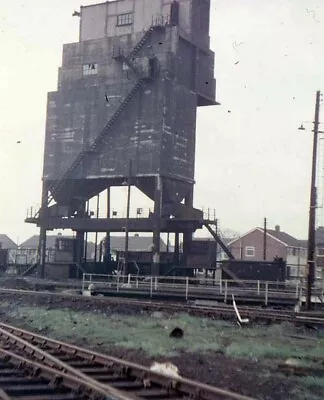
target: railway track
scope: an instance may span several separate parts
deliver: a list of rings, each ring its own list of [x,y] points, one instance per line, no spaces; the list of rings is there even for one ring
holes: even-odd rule
[[[92,385],[91,383],[82,381],[80,378],[66,374],[55,369],[50,368],[42,364],[27,359],[14,352],[1,348],[0,351],[0,400],[16,399],[25,400],[73,400],[94,399],[98,400],[111,399],[115,399],[115,396],[110,396],[108,392],[97,385]]]
[[[12,289],[0,289],[0,299],[10,299],[14,296],[26,296],[29,300],[33,298],[50,298],[53,304],[57,301],[59,305],[62,300],[67,300],[80,304],[84,304],[85,308],[95,305],[99,307],[109,305],[121,305],[140,309],[155,310],[171,312],[183,312],[198,316],[203,316],[228,319],[235,319],[235,314],[232,305],[213,302],[213,304],[203,304],[193,301],[185,303],[181,302],[173,302],[150,300],[143,300],[113,297],[86,297],[79,295],[75,295],[59,293]],[[302,312],[296,313],[292,310],[278,310],[266,308],[240,306],[239,310],[242,317],[248,317],[252,323],[260,321],[273,322],[282,322],[284,321],[293,323],[308,324],[319,326],[324,326],[324,312]]]
[[[5,324],[0,323],[0,340],[2,347],[0,351],[0,399],[45,400],[94,399],[128,399],[133,400],[148,399],[164,400],[169,399],[176,400],[181,399],[214,400],[220,399],[247,400],[253,400],[252,398],[180,377],[163,375],[155,372],[143,366],[113,357],[104,355],[62,342],[54,340]]]

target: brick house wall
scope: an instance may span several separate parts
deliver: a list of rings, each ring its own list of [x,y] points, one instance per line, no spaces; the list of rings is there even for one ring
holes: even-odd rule
[[[264,235],[263,231],[257,228],[241,237],[229,243],[229,247],[232,253],[236,259],[241,259],[245,260],[258,261],[263,260],[263,247]],[[287,246],[271,236],[267,235],[267,254],[266,261],[273,261],[275,257],[279,257],[286,261],[287,257]]]

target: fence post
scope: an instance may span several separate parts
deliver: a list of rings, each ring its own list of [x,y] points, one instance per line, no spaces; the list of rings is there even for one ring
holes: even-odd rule
[[[120,277],[118,273],[117,278],[117,289],[116,287],[117,291],[118,293],[119,291],[119,279]]]
[[[268,303],[268,282],[266,282],[265,285],[265,304],[267,307]]]
[[[219,286],[220,284],[219,288],[220,286],[220,294],[222,294],[222,277],[220,277],[220,281]]]
[[[82,293],[84,291],[85,279],[85,273],[83,273],[82,286]]]
[[[189,284],[189,279],[190,278],[186,277],[186,300],[188,300],[188,296]]]
[[[136,286],[137,290],[139,286],[138,277],[139,276],[136,276]]]
[[[257,292],[259,296],[260,294],[260,280],[258,280],[257,283]]]
[[[225,280],[225,289],[224,298],[224,302],[227,303],[227,296],[228,282],[229,281]]]
[[[154,288],[156,292],[158,288],[158,277],[155,277]]]
[[[153,293],[153,278],[151,275],[150,284],[150,296],[152,299]]]
[[[296,285],[296,299],[298,299],[299,293],[299,282],[297,282]]]
[[[130,286],[131,278],[131,274],[128,274],[128,280],[127,285]]]

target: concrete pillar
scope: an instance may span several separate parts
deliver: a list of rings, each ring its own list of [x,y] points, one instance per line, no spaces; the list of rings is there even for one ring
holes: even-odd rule
[[[48,187],[47,182],[43,181],[42,194],[41,208],[39,217],[40,219],[40,227],[39,244],[38,253],[39,275],[42,280],[45,278],[46,251],[47,220],[48,218]]]
[[[40,229],[39,242],[39,275],[41,279],[45,279],[45,274],[46,254],[46,237],[47,231],[45,226],[41,225]]]
[[[85,236],[85,232],[83,231],[77,231],[76,234],[76,248],[75,261],[77,265],[77,266],[81,267],[83,262],[84,246]],[[80,268],[77,268],[78,272],[77,273],[79,277],[81,272]]]
[[[185,230],[183,234],[183,252],[182,263],[180,263],[184,266],[187,266],[189,253],[190,253],[190,248],[192,240],[192,233],[194,233],[190,230]],[[190,208],[193,208],[193,185],[185,198],[185,205]]]
[[[175,236],[174,253],[174,265],[179,265],[180,251],[180,245],[179,232],[175,232]]]
[[[154,198],[154,213],[153,238],[152,267],[151,271],[153,276],[158,276],[160,272],[160,241],[162,206],[162,195],[163,191],[162,178],[159,176],[156,177],[156,182]]]
[[[83,261],[84,257],[85,235],[85,231],[76,231],[76,248],[75,261],[78,267],[78,275],[80,278],[81,271],[80,269],[82,266]],[[78,217],[83,218],[85,218],[86,206],[86,202],[84,202],[80,205],[78,213]]]
[[[109,262],[111,259],[111,248],[110,233],[108,230],[106,233],[105,243],[104,256],[104,262]],[[107,219],[109,219],[111,214],[111,202],[110,198],[111,192],[111,188],[109,187],[107,187]]]

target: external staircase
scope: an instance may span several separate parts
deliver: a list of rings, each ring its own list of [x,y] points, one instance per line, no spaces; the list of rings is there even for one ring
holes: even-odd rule
[[[68,179],[70,179],[76,169],[88,155],[97,152],[103,143],[122,113],[138,91],[149,78],[141,76],[141,73],[138,68],[134,63],[132,59],[144,45],[155,30],[161,29],[165,26],[157,24],[158,25],[151,26],[144,34],[138,43],[134,47],[130,53],[126,56],[120,52],[114,56],[115,59],[126,63],[136,74],[138,78],[135,84],[118,107],[101,132],[91,145],[90,147],[81,151],[67,170],[56,180],[48,187],[48,194],[46,204],[48,208],[57,194],[62,190]],[[41,210],[40,208],[33,217],[34,221],[40,218]]]

